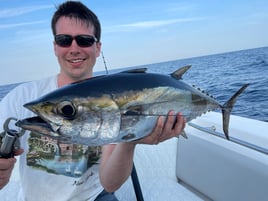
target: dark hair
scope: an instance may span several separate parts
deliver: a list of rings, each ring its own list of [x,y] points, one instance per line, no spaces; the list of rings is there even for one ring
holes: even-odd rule
[[[79,20],[82,22],[87,24],[87,26],[93,25],[94,27],[94,34],[98,41],[100,41],[101,33],[101,26],[97,16],[88,8],[85,5],[78,1],[68,1],[61,4],[57,7],[57,9],[52,18],[51,25],[52,30],[54,37],[56,34],[56,24],[60,17],[66,17],[73,18]]]

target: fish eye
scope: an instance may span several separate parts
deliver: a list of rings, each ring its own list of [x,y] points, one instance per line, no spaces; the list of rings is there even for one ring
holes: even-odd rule
[[[74,118],[76,114],[76,109],[72,102],[68,101],[64,101],[59,103],[58,102],[57,109],[57,113],[58,113],[63,117],[67,119],[74,119]]]

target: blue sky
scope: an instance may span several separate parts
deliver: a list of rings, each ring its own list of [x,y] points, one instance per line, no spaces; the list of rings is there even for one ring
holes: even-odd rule
[[[206,55],[245,49],[268,46],[268,0],[227,0],[223,1],[217,0],[186,0],[182,1],[178,0],[123,0],[88,0],[83,2],[97,14],[102,24],[102,48],[108,68],[113,69],[160,62]],[[60,71],[53,50],[53,39],[50,27],[51,17],[55,10],[55,6],[64,1],[56,0],[29,0],[25,1],[17,0],[0,0],[0,40],[1,44],[0,53],[0,85],[38,79],[52,75]],[[94,70],[101,71],[105,70],[100,56]]]

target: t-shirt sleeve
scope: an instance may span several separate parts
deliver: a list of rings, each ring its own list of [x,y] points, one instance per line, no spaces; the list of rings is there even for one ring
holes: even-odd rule
[[[2,132],[4,123],[8,118],[14,118],[18,120],[28,117],[32,115],[33,115],[31,111],[27,110],[23,105],[27,102],[32,98],[34,92],[32,90],[29,84],[25,85],[23,84],[18,86],[12,90],[1,100],[0,105],[0,132]],[[9,127],[16,130],[15,125],[15,121],[11,121]]]

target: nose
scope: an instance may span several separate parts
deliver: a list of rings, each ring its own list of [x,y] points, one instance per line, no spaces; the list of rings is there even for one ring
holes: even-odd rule
[[[80,54],[80,48],[75,40],[73,40],[71,46],[69,47],[70,51],[71,54],[74,55]]]

